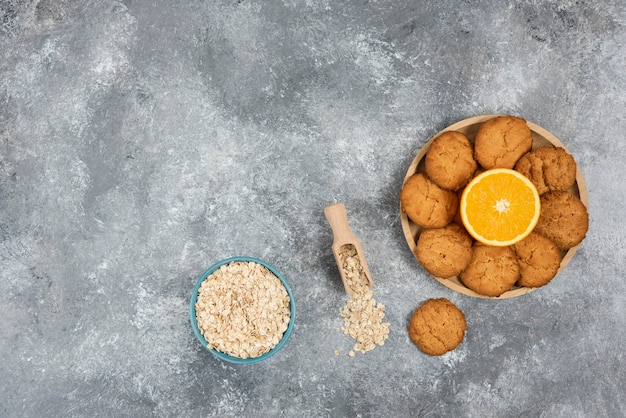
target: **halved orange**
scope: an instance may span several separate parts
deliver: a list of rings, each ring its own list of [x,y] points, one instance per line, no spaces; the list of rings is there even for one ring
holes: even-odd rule
[[[536,188],[528,178],[516,171],[510,169],[496,168],[481,173],[471,180],[462,193],[460,205],[460,213],[463,224],[467,230],[475,239],[484,244],[494,246],[505,246],[512,245],[522,240],[529,235],[536,226],[540,213],[540,199]]]

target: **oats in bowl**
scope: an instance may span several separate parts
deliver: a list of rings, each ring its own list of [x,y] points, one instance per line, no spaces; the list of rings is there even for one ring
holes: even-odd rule
[[[261,260],[248,257],[238,257],[222,261],[208,270],[198,282],[192,296],[191,321],[198,338],[208,350],[218,357],[228,361],[239,363],[251,363],[265,359],[278,350],[290,335],[295,314],[292,295],[286,282],[277,270]]]

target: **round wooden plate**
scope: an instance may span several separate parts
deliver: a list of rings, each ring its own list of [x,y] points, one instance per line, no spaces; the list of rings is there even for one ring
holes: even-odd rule
[[[410,165],[403,182],[416,173],[425,171],[425,156],[433,140],[442,133],[446,131],[458,131],[466,135],[469,140],[473,143],[479,127],[483,122],[500,115],[484,115],[465,119],[447,127],[439,132],[431,138],[418,153]],[[456,277],[443,279],[435,277],[442,284],[455,291],[468,296],[490,299],[503,299],[515,297],[527,294],[536,289],[529,287],[514,287],[510,290],[497,297],[490,297],[479,294],[468,288]],[[567,150],[563,143],[548,131],[530,122],[527,122],[533,136],[533,149],[538,147],[549,146],[561,147]],[[422,228],[415,224],[400,209],[403,233],[412,253],[415,254],[416,242]],[[569,191],[581,199],[584,205],[588,208],[588,194],[585,182],[579,166],[577,166],[576,181]],[[559,272],[563,270],[572,259],[579,246],[575,246],[563,254]]]

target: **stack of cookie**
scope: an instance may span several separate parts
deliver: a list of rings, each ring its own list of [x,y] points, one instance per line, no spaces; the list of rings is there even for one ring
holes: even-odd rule
[[[516,286],[537,287],[545,285],[558,273],[564,253],[584,240],[588,227],[587,207],[570,190],[576,179],[576,164],[573,157],[563,148],[550,146],[533,149],[532,133],[524,119],[512,116],[498,116],[483,122],[478,129],[474,142],[461,132],[446,131],[433,140],[425,157],[424,170],[408,177],[400,193],[401,209],[411,221],[420,227],[420,232],[416,239],[415,256],[423,267],[432,275],[443,279],[457,276],[466,287],[481,295],[497,297]],[[507,247],[492,247],[476,242],[466,231],[458,215],[460,196],[464,188],[478,172],[494,168],[507,168],[516,170],[531,180],[540,194],[541,214],[534,231],[522,241]]]

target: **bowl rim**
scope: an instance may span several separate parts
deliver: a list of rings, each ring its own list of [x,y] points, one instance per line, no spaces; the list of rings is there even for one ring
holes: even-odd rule
[[[202,345],[207,350],[218,359],[237,364],[253,364],[265,360],[273,355],[281,349],[290,337],[293,330],[296,314],[295,302],[292,291],[288,283],[280,271],[273,265],[263,260],[254,257],[246,256],[235,256],[218,261],[205,270],[197,281],[193,289],[190,300],[189,309],[190,322],[195,335],[197,339]],[[208,343],[200,331],[197,323],[195,305],[197,301],[199,288],[206,278],[222,266],[235,262],[253,262],[263,265],[275,275],[281,282],[287,292],[290,299],[289,303],[290,309],[290,320],[288,326],[281,339],[272,349],[258,357],[248,358],[244,359],[232,356],[214,349],[208,348]]]

